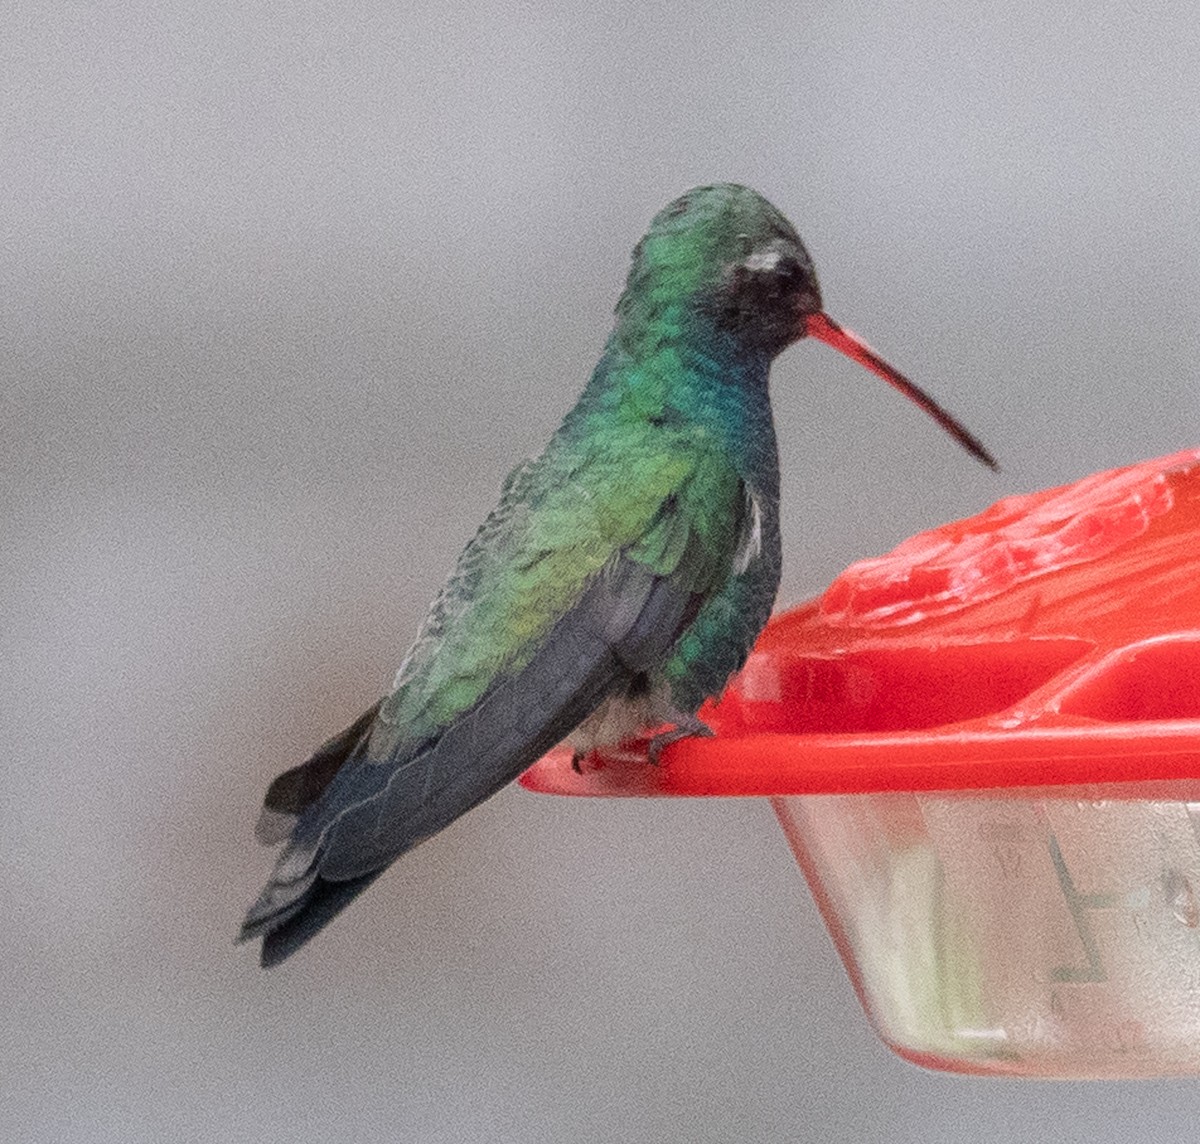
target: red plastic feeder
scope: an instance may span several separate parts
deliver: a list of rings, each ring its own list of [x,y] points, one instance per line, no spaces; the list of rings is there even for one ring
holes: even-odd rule
[[[819,598],[773,620],[723,699],[700,712],[717,734],[668,747],[658,768],[634,750],[628,758],[591,758],[577,775],[563,751],[549,755],[520,780],[527,788],[562,795],[769,796],[875,1028],[892,1048],[916,1063],[961,1071],[1072,1077],[1200,1073],[1200,448],[1089,477],[1075,484],[999,502],[981,515],[915,536],[886,556],[852,565]]]

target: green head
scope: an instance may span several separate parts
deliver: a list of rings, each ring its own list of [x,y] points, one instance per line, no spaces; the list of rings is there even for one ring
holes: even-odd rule
[[[985,448],[946,411],[849,331],[824,314],[814,265],[792,224],[756,191],[736,184],[720,184],[691,189],[659,212],[635,249],[626,287],[617,306],[618,338],[629,345],[690,340],[722,360],[769,361],[789,345],[806,336],[817,338],[864,365],[918,404],[969,451],[993,469],[997,465]]]
[[[737,347],[753,354],[772,357],[804,334],[807,316],[821,311],[820,293],[813,264],[794,228],[782,214],[754,190],[738,185],[724,184],[692,189],[659,212],[635,250],[626,288],[616,310],[620,321],[664,325],[663,333],[694,331],[729,335]]]

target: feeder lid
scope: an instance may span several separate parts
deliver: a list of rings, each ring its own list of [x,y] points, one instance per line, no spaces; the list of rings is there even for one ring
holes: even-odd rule
[[[648,765],[643,747],[585,760],[577,775],[566,751],[554,751],[521,778],[526,788],[550,793],[604,795],[762,795],[1083,785],[1200,778],[1200,448],[1093,475],[1071,485],[1004,499],[979,515],[911,537],[887,555],[850,565],[821,596],[773,619],[722,698],[699,712],[716,733],[711,739],[689,738],[666,748],[659,766]]]

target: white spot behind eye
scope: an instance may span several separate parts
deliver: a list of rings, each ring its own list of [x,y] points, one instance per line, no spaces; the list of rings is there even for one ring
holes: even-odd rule
[[[746,259],[744,265],[746,269],[754,272],[775,270],[781,258],[780,251],[773,249],[753,251]]]

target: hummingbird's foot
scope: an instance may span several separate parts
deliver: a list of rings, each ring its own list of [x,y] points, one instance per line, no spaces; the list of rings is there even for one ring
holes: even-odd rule
[[[712,737],[716,734],[710,727],[695,716],[691,715],[678,718],[673,729],[653,736],[649,742],[647,751],[649,762],[653,765],[659,765],[662,751],[671,744],[682,739],[693,737]]]
[[[573,750],[571,761],[571,768],[577,775],[582,775],[582,762],[589,752],[577,750]]]

